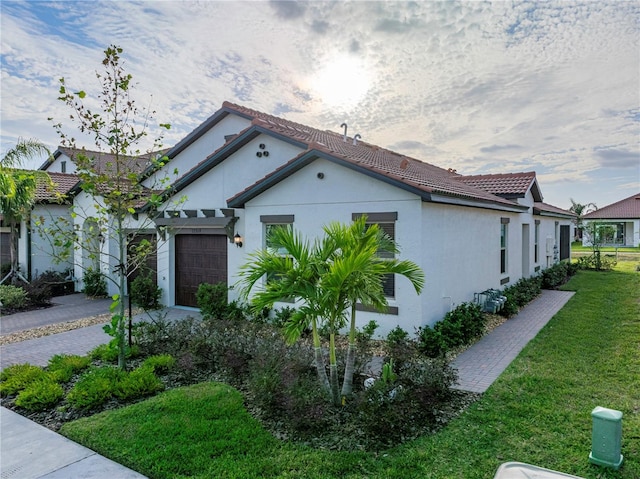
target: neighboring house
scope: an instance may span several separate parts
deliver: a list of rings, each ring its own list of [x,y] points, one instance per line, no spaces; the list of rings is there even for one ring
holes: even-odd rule
[[[419,297],[402,276],[384,283],[390,305],[386,314],[365,311],[358,316],[361,325],[376,319],[382,335],[398,325],[410,332],[420,325],[434,324],[457,304],[473,300],[475,293],[512,284],[570,256],[570,227],[574,214],[543,202],[535,172],[501,175],[465,176],[431,165],[342,134],[316,129],[226,102],[222,108],[169,151],[166,171],[177,169],[180,177],[173,183],[172,198],[187,197],[179,212],[167,207],[155,221],[163,241],[158,252],[158,285],[162,288],[165,305],[196,306],[195,293],[199,283],[225,281],[232,286],[238,281],[237,271],[252,251],[265,247],[269,229],[288,224],[308,238],[322,234],[322,226],[332,221],[347,223],[364,214],[393,237],[401,247],[400,257],[417,262],[425,271],[427,285]],[[149,172],[148,182],[164,172]],[[230,300],[238,295],[233,289]]]
[[[75,214],[72,219],[67,205],[66,213],[70,223],[80,237],[80,244],[92,246],[74,252],[75,256],[70,264],[74,271],[74,275],[77,281],[76,289],[81,290],[84,285],[82,280],[84,271],[90,268],[99,269],[107,276],[116,268],[119,256],[117,238],[108,236],[114,229],[99,226],[98,221],[104,215],[97,212],[96,207],[102,201],[92,197],[82,190],[80,180],[67,192],[73,200]],[[113,154],[83,149],[77,149],[61,146],[39,167],[53,176],[62,174],[54,172],[61,171],[77,173],[75,160],[80,154],[92,159],[94,170],[99,173],[112,173],[116,159]],[[137,157],[126,158],[122,161],[120,174],[121,178],[127,178],[129,173],[141,174],[149,165],[151,156],[163,155],[163,151],[159,151]],[[144,238],[156,241],[156,228],[144,230],[139,227],[145,218],[137,218],[137,215],[132,215],[125,226],[125,231],[136,231],[136,237],[132,239],[133,244]],[[108,294],[112,295],[118,293],[116,283],[107,282]],[[147,266],[155,270],[155,254],[151,256]],[[129,276],[132,281],[138,273],[137,269]],[[89,253],[89,249],[94,252],[100,251],[99,255]]]
[[[60,217],[71,220],[69,207],[71,199],[61,200],[61,196],[67,196],[78,182],[78,177],[72,174],[50,173],[51,185],[42,178],[38,178],[36,184],[35,203],[29,217],[22,221],[19,229],[18,250],[18,261],[20,271],[29,279],[35,278],[46,271],[56,271],[63,272],[72,269],[72,259],[58,263],[53,260],[54,247],[49,238],[39,235],[36,221],[51,221]],[[9,240],[9,228],[0,224],[0,263],[4,264],[10,261],[8,252]]]
[[[613,237],[606,239],[605,243],[612,245],[623,246],[636,247],[640,246],[640,193],[639,193],[609,205],[605,206],[583,216],[582,220],[586,232],[588,229],[587,225],[594,222],[605,225],[613,226]],[[583,245],[587,246],[591,244],[591,239],[586,233],[583,237]]]

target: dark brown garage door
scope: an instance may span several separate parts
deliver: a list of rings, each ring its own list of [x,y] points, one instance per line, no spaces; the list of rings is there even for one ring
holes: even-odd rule
[[[197,235],[183,234],[175,237],[176,304],[180,305],[197,307],[196,292],[199,284],[204,283],[214,284],[227,280],[227,247],[228,241],[226,235]]]

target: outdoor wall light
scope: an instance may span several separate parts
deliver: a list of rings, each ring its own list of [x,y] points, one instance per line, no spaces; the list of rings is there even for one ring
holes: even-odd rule
[[[234,242],[234,243],[236,246],[241,248],[243,245],[243,240],[242,236],[239,235],[239,233],[236,233],[233,238]]]

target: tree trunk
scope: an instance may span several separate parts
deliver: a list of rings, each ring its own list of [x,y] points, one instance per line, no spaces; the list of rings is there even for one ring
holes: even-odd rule
[[[338,382],[338,378],[337,363],[335,349],[335,333],[331,331],[330,336],[330,374],[331,394],[334,405],[341,405],[340,399]]]
[[[312,321],[312,330],[314,345],[314,354],[315,364],[317,371],[319,381],[323,389],[327,395],[331,395],[330,394],[331,389],[328,377],[326,372],[324,360],[322,352],[320,339],[317,330],[317,324],[315,318]]]
[[[349,340],[343,382],[341,394],[343,398],[350,396],[352,394],[353,386],[353,379],[355,366],[356,350],[356,345],[355,341],[356,335],[356,313],[355,302],[353,302],[351,310],[351,320],[349,336]]]
[[[126,286],[125,279],[126,275],[125,266],[126,256],[125,258],[126,251],[122,220],[118,217],[117,226],[119,255],[118,253],[119,264],[117,269],[118,273],[119,302],[117,310],[118,320],[117,330],[118,352],[118,367],[123,370],[126,368],[126,352],[125,329],[125,306],[124,299],[126,291]]]

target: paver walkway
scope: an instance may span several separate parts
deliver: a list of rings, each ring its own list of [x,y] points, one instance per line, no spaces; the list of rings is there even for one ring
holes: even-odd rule
[[[13,364],[28,363],[39,366],[46,366],[50,358],[56,354],[71,354],[84,355],[99,345],[107,343],[111,338],[103,330],[104,323],[37,338],[0,346],[0,370]],[[191,309],[168,308],[161,313],[166,315],[166,319],[172,321],[189,315],[199,317],[199,311]],[[47,315],[52,308],[48,309],[22,313],[19,314]],[[149,318],[144,314],[134,315],[134,323]],[[107,301],[106,308],[102,313],[109,311],[110,300]],[[48,324],[61,321],[48,321],[43,320],[42,324]],[[73,319],[64,319],[68,321]]]
[[[46,309],[22,312],[0,317],[0,334],[8,334],[13,332],[26,330],[40,326],[82,319],[92,316],[109,312],[109,306],[111,303],[111,299],[91,299],[80,293],[74,294],[52,298],[52,302],[53,306]]]
[[[458,370],[459,379],[456,388],[462,390],[481,393],[486,391],[489,387],[518,355],[524,347],[573,296],[574,292],[543,290],[540,296],[527,305],[515,316],[502,324],[458,356],[451,365]]]

